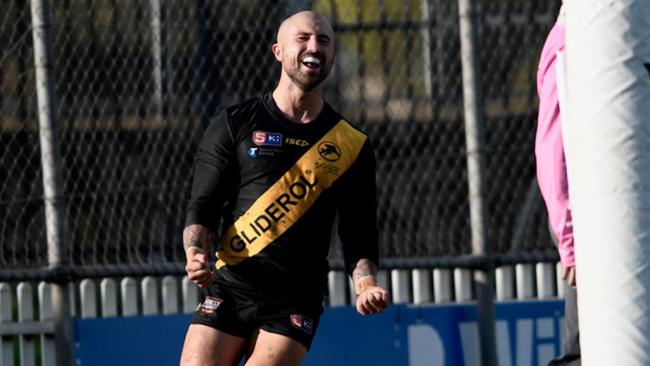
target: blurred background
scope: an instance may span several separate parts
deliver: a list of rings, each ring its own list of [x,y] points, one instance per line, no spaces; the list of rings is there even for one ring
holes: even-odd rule
[[[33,25],[29,0],[2,0],[0,19],[0,279],[51,278],[46,229],[46,198],[62,209],[58,226],[63,234],[63,263],[73,265],[68,277],[182,274],[185,258],[180,239],[197,143],[211,118],[221,108],[272,90],[280,73],[270,51],[280,21],[296,11],[311,8],[329,17],[336,33],[336,62],[325,88],[326,100],[349,120],[366,131],[376,148],[381,262],[392,267],[472,266],[471,230],[458,9],[456,0],[221,0],[63,0],[51,2],[51,26],[42,29],[50,39],[53,61],[46,70],[54,86],[48,91],[54,107],[52,129],[61,177],[56,198],[45,195],[37,94],[39,86],[35,71]],[[485,183],[484,205],[489,253],[498,264],[556,260],[556,252],[549,238],[544,206],[535,181],[534,144],[537,107],[535,80],[537,60],[545,37],[557,14],[560,1],[499,0],[479,2],[479,32],[473,41],[479,51],[478,82],[484,135],[479,150],[486,162],[480,179]],[[331,255],[334,268],[341,264],[340,252],[335,244]]]

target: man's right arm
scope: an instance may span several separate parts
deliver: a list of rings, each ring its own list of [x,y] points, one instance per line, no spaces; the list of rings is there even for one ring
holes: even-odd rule
[[[208,254],[216,240],[215,231],[221,218],[223,206],[229,187],[231,167],[234,159],[233,154],[235,143],[229,127],[226,112],[220,112],[206,130],[201,141],[194,166],[191,196],[186,211],[185,229],[183,231],[182,240],[186,257],[186,271],[190,279],[200,287],[208,286],[211,281],[211,273],[208,261]]]
[[[186,227],[183,232],[183,245],[185,250],[186,260],[186,264],[185,269],[188,275],[189,279],[193,281],[200,288],[210,286],[212,277],[208,259],[208,253],[212,244],[215,240],[215,235],[210,229],[204,226],[196,224],[193,224]]]

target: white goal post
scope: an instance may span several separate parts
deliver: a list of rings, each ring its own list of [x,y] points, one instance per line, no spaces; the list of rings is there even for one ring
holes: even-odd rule
[[[566,0],[566,41],[568,116],[566,127],[568,170],[576,249],[579,317],[583,365],[650,365],[650,65],[650,0]]]

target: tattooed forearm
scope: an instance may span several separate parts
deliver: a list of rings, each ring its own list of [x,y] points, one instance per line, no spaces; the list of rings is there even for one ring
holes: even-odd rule
[[[191,248],[195,248],[200,251],[205,252],[209,250],[210,246],[214,240],[214,235],[211,230],[204,226],[194,224],[196,225],[190,225],[185,228],[183,232],[183,245],[186,252]]]
[[[357,263],[353,272],[352,276],[355,281],[363,277],[370,276],[377,276],[377,269],[376,265],[367,259],[360,259]]]
[[[359,294],[369,287],[376,286],[377,282],[376,275],[377,277],[377,268],[375,264],[367,259],[360,259],[357,263],[353,272],[352,276],[355,288],[355,293]]]

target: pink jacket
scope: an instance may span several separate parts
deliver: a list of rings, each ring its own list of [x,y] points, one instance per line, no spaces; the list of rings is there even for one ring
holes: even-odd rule
[[[565,33],[564,24],[556,23],[548,35],[544,45],[538,67],[537,78],[537,87],[539,99],[539,109],[535,147],[535,151],[537,166],[537,178],[547,209],[550,224],[554,233],[558,240],[558,249],[562,266],[567,267],[575,266],[573,232],[571,214],[569,206],[569,196],[565,158],[561,132],[560,113],[557,90],[556,61],[557,52],[565,50]]]

